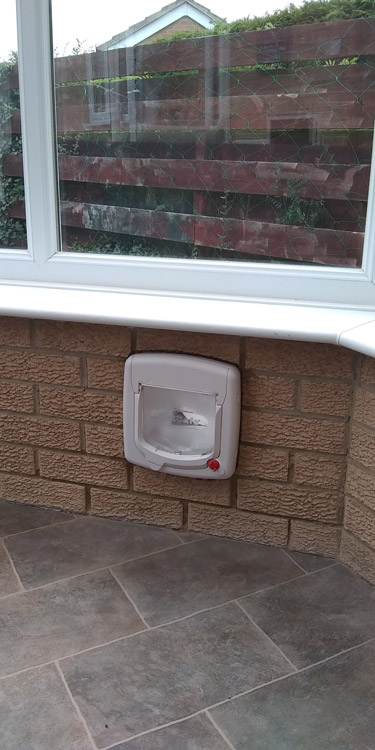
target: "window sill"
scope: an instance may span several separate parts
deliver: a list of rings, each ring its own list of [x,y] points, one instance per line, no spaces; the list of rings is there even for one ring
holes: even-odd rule
[[[222,334],[330,343],[343,346],[375,358],[375,312],[340,308],[285,303],[281,300],[272,302],[194,297],[127,291],[107,291],[74,287],[59,287],[8,283],[0,285],[0,314],[10,316],[53,319],[148,328],[156,328],[217,333]]]

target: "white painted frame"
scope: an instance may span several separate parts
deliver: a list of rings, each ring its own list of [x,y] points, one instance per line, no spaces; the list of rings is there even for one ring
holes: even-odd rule
[[[375,310],[375,158],[372,162],[362,269],[334,268],[258,263],[100,256],[96,254],[80,254],[59,252],[60,247],[57,185],[50,13],[49,0],[17,0],[21,113],[28,241],[28,251],[0,250],[1,283],[37,284],[49,287],[125,292],[155,293],[211,300],[226,300],[269,303],[274,309],[282,304],[301,305],[350,310]]]
[[[108,50],[135,46],[142,43],[142,41],[154,35],[175,22],[186,16],[197,22],[204,28],[209,29],[213,27],[214,21],[209,19],[206,14],[193,6],[188,2],[169,11],[155,20],[150,22],[145,22],[144,26],[138,29],[128,36],[108,46]]]

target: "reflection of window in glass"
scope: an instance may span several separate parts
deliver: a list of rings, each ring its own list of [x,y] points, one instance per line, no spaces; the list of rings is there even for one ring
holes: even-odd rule
[[[3,0],[1,10],[0,49],[0,249],[21,249],[26,247],[26,227],[25,216],[20,109],[18,86],[17,55],[16,0]]]
[[[361,268],[371,158],[374,115],[375,55],[370,55],[373,26],[362,19],[311,25],[303,35],[298,26],[259,32],[248,31],[165,42],[143,36],[136,47],[128,47],[129,34],[114,22],[110,43],[100,37],[100,10],[90,13],[97,18],[96,50],[83,55],[56,56],[57,133],[60,158],[61,211],[63,250],[127,255]],[[148,14],[140,4],[139,22]],[[62,6],[62,0],[53,0],[53,9]],[[54,15],[54,31],[60,31]],[[71,28],[72,39],[79,30]]]

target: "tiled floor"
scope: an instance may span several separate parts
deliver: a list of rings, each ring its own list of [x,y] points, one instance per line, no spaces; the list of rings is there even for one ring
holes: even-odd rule
[[[375,747],[375,589],[339,564],[327,560],[255,545],[96,518],[83,518],[36,508],[0,503],[0,750],[90,750],[115,747],[119,750],[328,750],[368,750]]]

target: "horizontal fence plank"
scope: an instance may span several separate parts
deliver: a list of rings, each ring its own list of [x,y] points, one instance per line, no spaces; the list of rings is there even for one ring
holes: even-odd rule
[[[203,191],[254,194],[286,195],[290,186],[297,183],[300,196],[304,198],[320,198],[362,200],[367,200],[370,170],[370,165],[334,166],[282,162],[275,164],[271,162],[240,162],[209,160],[126,159],[105,157],[80,157],[59,155],[59,179],[65,181],[146,187],[182,189]],[[15,177],[23,175],[22,155],[6,155],[3,161],[4,174]]]
[[[288,69],[228,70],[197,71],[190,74],[159,75],[144,78],[112,79],[98,83],[89,83],[85,81],[56,87],[56,97],[58,102],[81,103],[88,97],[100,92],[110,100],[114,98],[124,102],[130,95],[134,100],[189,99],[202,94],[202,90],[206,90],[207,95],[233,96],[242,95],[292,93],[339,93],[345,90],[359,96],[364,92],[375,88],[375,73],[373,65],[359,62],[351,65],[325,65]]]
[[[108,117],[100,120],[92,113],[88,102],[57,107],[57,132],[120,131],[145,131],[149,130],[172,131],[200,130],[209,132],[213,130],[241,130],[249,133],[249,139],[252,131],[291,130],[310,130],[314,132],[329,129],[364,129],[373,127],[375,111],[375,91],[367,91],[360,99],[349,92],[332,94],[291,94],[218,97],[197,97],[191,100],[178,99],[129,103],[125,108],[111,107],[108,111]],[[15,133],[20,133],[20,113],[16,110],[8,124],[8,131]]]
[[[190,75],[182,74],[159,76],[141,79],[110,80],[97,83],[64,85],[56,88],[57,105],[81,104],[89,97],[102,96],[102,101],[127,103],[128,97],[133,97],[133,101],[148,101],[164,99],[183,99],[190,100],[205,93],[208,97],[215,96],[226,96],[305,93],[316,94],[334,94],[346,92],[359,96],[368,91],[375,89],[375,71],[372,65],[361,63],[344,66],[336,65],[332,66],[326,65],[293,69],[280,69],[241,71],[220,70],[214,71],[200,71]]]
[[[214,248],[227,252],[237,252],[259,257],[347,266],[359,265],[363,246],[363,233],[273,224],[262,222],[174,213],[88,203],[61,202],[61,219],[63,225],[91,231],[107,232],[193,244],[199,247]],[[19,218],[24,218],[25,214],[24,204],[18,203],[11,208],[10,215]]]
[[[165,72],[241,66],[292,61],[351,59],[359,55],[375,55],[375,18],[360,18],[319,24],[306,24],[272,29],[212,36],[141,45],[136,47],[74,55],[55,59],[55,79],[58,84],[62,83]],[[9,78],[9,87],[18,88],[18,74],[16,65]]]

